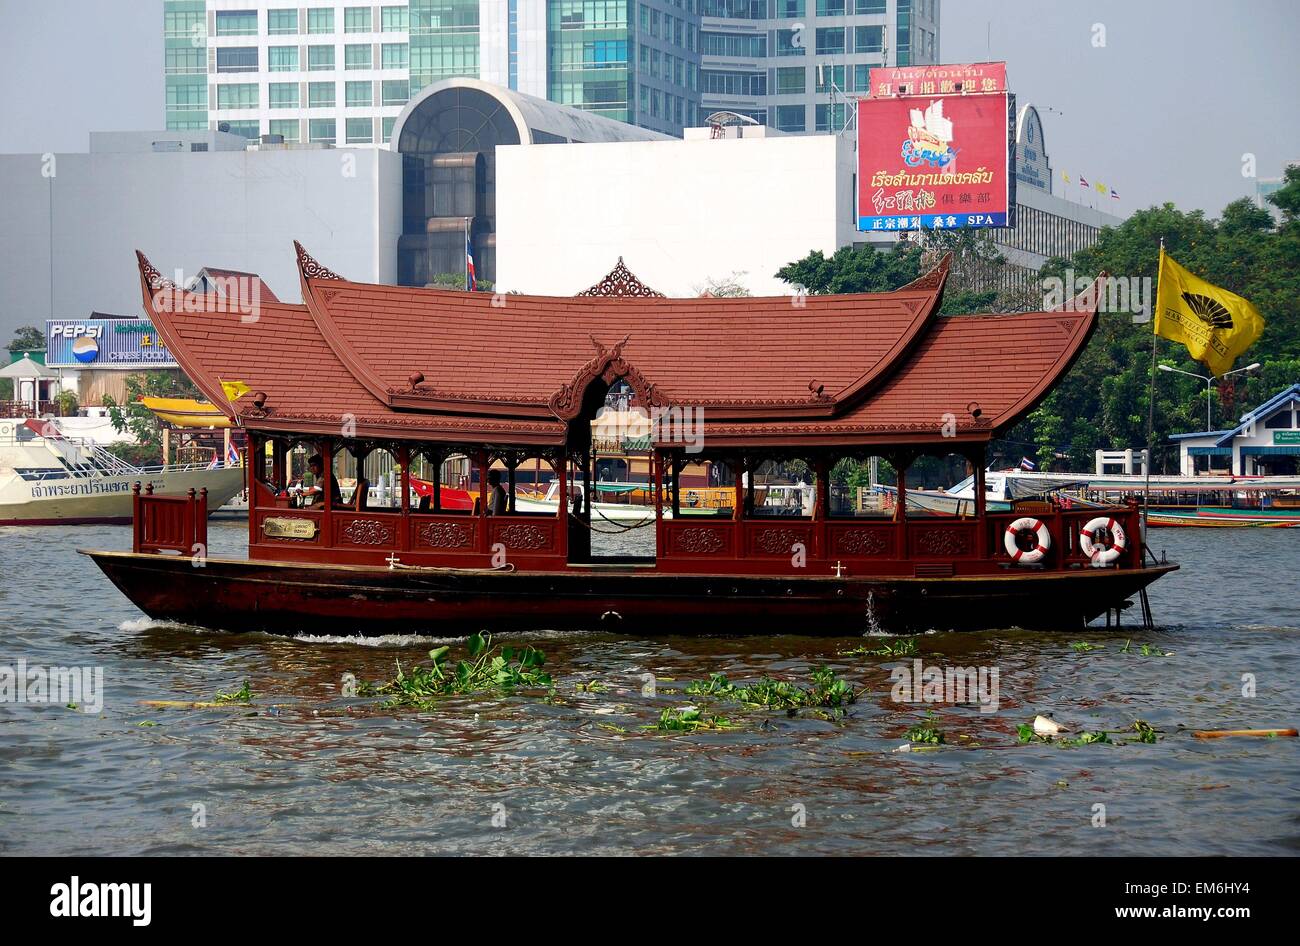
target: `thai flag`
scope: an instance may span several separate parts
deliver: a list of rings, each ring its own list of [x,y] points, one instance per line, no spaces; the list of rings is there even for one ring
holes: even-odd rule
[[[1114,199],[1120,199],[1118,193],[1112,188],[1110,192],[1110,196]]]
[[[1036,464],[1026,457],[1022,457],[1020,464],[1020,468],[1024,470],[1031,471],[1036,470]]]
[[[1084,179],[1081,175],[1079,179],[1081,186],[1085,187],[1085,188],[1089,186],[1085,178]]]
[[[466,243],[466,291],[476,291],[476,275],[471,243],[467,236]]]
[[[206,468],[208,470],[214,470],[220,467],[220,459],[214,450],[214,454],[212,460]]]
[[[232,442],[228,447],[226,458],[226,467],[234,467],[239,465],[240,461],[239,453]]]

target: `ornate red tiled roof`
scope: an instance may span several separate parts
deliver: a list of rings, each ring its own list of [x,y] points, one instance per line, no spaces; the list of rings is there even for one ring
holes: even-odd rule
[[[753,298],[610,298],[597,295],[566,298],[471,293],[347,282],[324,268],[298,246],[304,298],[337,355],[378,399],[401,406],[456,410],[468,402],[483,402],[506,414],[511,405],[541,410],[606,352],[611,352],[655,390],[660,403],[707,407],[715,416],[791,415],[830,416],[867,391],[922,334],[940,299],[946,262],[936,279],[891,293]],[[413,371],[425,378],[417,391],[409,383]]]
[[[657,404],[705,407],[705,436],[718,445],[934,441],[950,413],[958,440],[985,440],[1029,411],[1077,355],[1095,323],[1090,309],[1017,315],[934,317],[947,266],[894,293],[856,296],[810,296],[798,307],[789,298],[693,299],[506,296],[503,308],[490,295],[350,283],[323,268],[303,252],[300,258],[307,306],[264,302],[254,322],[238,312],[224,313],[174,287],[140,256],[145,308],[178,361],[208,397],[252,429],[341,434],[350,418],[358,436],[517,444],[560,444],[591,379],[626,377],[643,398]],[[250,394],[228,406],[219,383],[237,380],[266,395],[261,409]]]
[[[424,436],[433,439],[479,438],[509,434],[522,443],[551,443],[563,441],[564,425],[554,419],[526,424],[417,414],[398,414],[372,396],[337,359],[306,306],[263,302],[255,320],[211,295],[203,296],[181,290],[164,278],[141,255],[141,272],[145,309],[180,366],[211,402],[253,429],[340,434],[345,424],[355,425],[356,436]],[[252,392],[228,403],[220,382],[243,382],[254,392],[266,393],[266,411],[257,409]]]
[[[732,442],[796,443],[839,442],[851,437],[932,442],[949,437],[960,440],[984,439],[1016,422],[1035,406],[1082,349],[1096,321],[1091,309],[1070,311],[940,317],[929,332],[874,393],[858,407],[826,422],[709,425],[706,432],[714,443],[722,445]]]

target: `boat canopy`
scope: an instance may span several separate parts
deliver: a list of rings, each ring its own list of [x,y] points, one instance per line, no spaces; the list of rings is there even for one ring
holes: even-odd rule
[[[1056,312],[938,317],[950,259],[894,292],[759,298],[664,298],[621,267],[581,296],[565,298],[464,292],[353,282],[325,268],[300,245],[296,246],[304,305],[262,301],[256,320],[177,287],[138,253],[144,309],[186,373],[215,406],[250,431],[335,436],[346,418],[359,438],[525,447],[563,447],[572,421],[588,409],[587,394],[622,380],[631,388],[636,405],[677,423],[693,424],[712,448],[869,448],[936,444],[974,451],[1029,412],[1080,353],[1096,323],[1087,291]],[[671,425],[658,429],[655,447],[672,447]],[[222,383],[245,391],[229,402]]]

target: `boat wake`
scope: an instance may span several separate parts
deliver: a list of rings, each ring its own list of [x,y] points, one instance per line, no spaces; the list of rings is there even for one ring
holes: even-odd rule
[[[470,635],[447,636],[436,636],[419,634],[355,635],[320,635],[300,633],[288,638],[296,642],[314,645],[326,644],[335,645],[350,645],[374,648],[393,648],[427,647],[464,642]],[[534,641],[540,639],[546,640],[579,638],[599,633],[592,631],[539,630],[526,632],[504,632],[493,634],[493,640],[501,641],[516,640]]]
[[[167,630],[181,630],[199,633],[217,633],[208,629],[167,619],[157,619],[146,616],[125,620],[118,625],[118,630],[129,633],[138,633],[146,631]]]

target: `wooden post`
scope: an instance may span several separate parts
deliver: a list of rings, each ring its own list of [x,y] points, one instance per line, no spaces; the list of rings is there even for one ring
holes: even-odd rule
[[[142,537],[142,524],[141,485],[137,480],[132,487],[132,506],[133,510],[132,521],[133,529],[132,552],[141,553]]]
[[[245,481],[248,509],[248,542],[250,547],[258,542],[258,516],[256,510],[259,505],[257,483],[260,472],[264,471],[264,448],[262,439],[250,430],[246,438],[245,471]]]
[[[911,460],[911,455],[899,453],[892,456],[890,462],[894,465],[897,472],[897,489],[895,519],[897,523],[896,533],[898,538],[898,558],[903,559],[908,559],[906,500],[906,472]]]
[[[411,534],[410,523],[410,482],[409,469],[411,452],[408,444],[403,444],[398,447],[399,478],[399,486],[401,493],[399,508],[402,517],[401,532],[398,543],[399,550],[409,551],[411,546],[410,541]]]
[[[823,455],[816,458],[814,464],[815,486],[815,499],[812,516],[814,523],[813,531],[816,547],[809,551],[810,555],[827,556],[828,542],[827,534],[830,502],[830,464],[828,458]]]
[[[746,526],[743,515],[744,511],[744,475],[746,468],[746,458],[742,455],[737,455],[733,467],[733,541],[732,555],[736,558],[741,558],[745,556],[745,531]]]
[[[488,455],[486,449],[480,448],[476,454],[479,472],[478,506],[479,532],[479,551],[485,553],[489,551],[487,512],[487,487]]]
[[[510,454],[505,459],[507,471],[507,495],[508,499],[506,513],[513,514],[516,509],[516,472],[520,459],[516,454]]]
[[[656,552],[657,559],[663,546],[662,527],[664,523],[662,494],[663,480],[663,459],[660,451],[654,449],[652,444],[652,460],[654,499]]]
[[[733,465],[733,480],[734,498],[733,521],[739,522],[743,517],[744,487],[743,483],[746,464],[744,455],[738,455]],[[736,539],[739,540],[739,534]]]
[[[676,456],[670,453],[669,458],[671,466],[671,480],[670,485],[672,509],[674,521],[680,519],[680,474],[685,463]]]
[[[207,559],[208,551],[207,522],[208,518],[208,489],[204,487],[199,490],[196,506],[196,516],[193,522],[193,533],[194,541],[193,545],[199,548],[204,559]]]
[[[433,463],[432,494],[430,505],[431,512],[441,512],[441,479],[447,456],[446,451],[438,450],[432,454],[431,459]]]
[[[985,448],[982,444],[969,455],[974,466],[974,512],[978,528],[977,533],[976,551],[981,560],[987,559],[989,552],[988,545],[989,539],[986,515]]]

